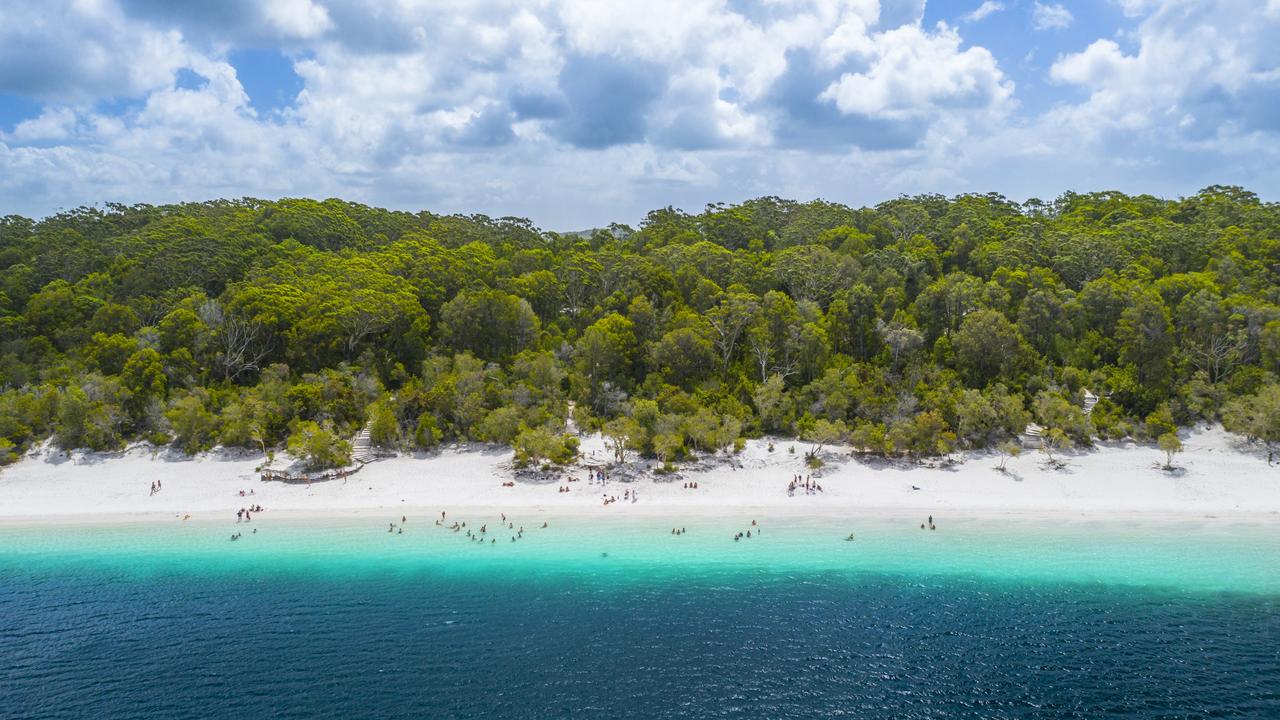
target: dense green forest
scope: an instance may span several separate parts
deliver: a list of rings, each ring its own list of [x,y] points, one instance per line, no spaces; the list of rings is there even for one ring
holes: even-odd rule
[[[579,427],[603,429],[613,445],[670,463],[762,434],[794,435],[819,443],[846,441],[870,453],[917,457],[994,444],[1037,421],[1061,444],[1088,445],[1097,438],[1153,439],[1196,421],[1217,419],[1257,440],[1280,441],[1280,207],[1237,187],[1213,187],[1178,201],[1104,191],[1019,204],[996,195],[902,197],[868,209],[768,197],[690,214],[669,207],[650,212],[636,229],[619,224],[590,233],[556,234],[519,219],[395,212],[337,200],[236,201],[81,208],[36,221],[13,215],[0,219],[0,459],[7,460],[47,437],[63,448],[117,449],[138,438],[195,452],[220,444],[268,450],[286,446],[318,467],[345,462],[346,439],[368,422],[379,445],[426,449],[455,438],[513,444],[524,462],[566,462],[577,445],[563,434],[570,406]],[[1081,408],[1085,388],[1104,397],[1089,416]]]

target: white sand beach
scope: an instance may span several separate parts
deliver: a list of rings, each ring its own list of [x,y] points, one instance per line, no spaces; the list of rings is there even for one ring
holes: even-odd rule
[[[610,456],[599,436],[584,437],[582,463],[554,478],[535,481],[516,478],[509,448],[449,447],[429,456],[400,455],[372,462],[352,477],[304,485],[261,481],[255,469],[263,463],[262,455],[215,451],[191,457],[139,445],[119,454],[67,453],[45,448],[0,471],[0,521],[13,523],[163,519],[189,514],[194,519],[233,519],[238,508],[260,504],[267,512],[261,517],[358,514],[436,514],[442,509],[487,508],[583,515],[655,514],[672,516],[745,512],[823,516],[910,515],[919,513],[1006,514],[1082,517],[1130,515],[1144,519],[1218,516],[1280,522],[1280,465],[1268,467],[1266,453],[1217,428],[1201,428],[1184,434],[1185,451],[1176,458],[1177,472],[1159,469],[1165,455],[1150,445],[1114,444],[1066,455],[1065,469],[1047,468],[1044,456],[1032,450],[1008,461],[1006,474],[996,471],[997,457],[984,453],[957,454],[952,465],[932,467],[851,457],[848,448],[829,448],[824,454],[826,466],[815,473],[804,468],[805,443],[788,440],[751,440],[740,454],[685,465],[676,476],[644,474],[630,481],[609,480],[605,486],[588,483],[586,465],[602,465]],[[787,484],[794,474],[811,475],[823,492],[787,494]],[[151,495],[150,484],[159,479],[163,490]],[[606,494],[619,501],[604,505]]]

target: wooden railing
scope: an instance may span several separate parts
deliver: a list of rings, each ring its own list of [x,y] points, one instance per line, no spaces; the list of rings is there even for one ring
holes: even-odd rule
[[[316,473],[292,473],[281,470],[268,469],[261,471],[260,477],[263,482],[274,481],[289,483],[307,483],[338,479],[343,479],[359,471],[363,466],[358,464],[351,467],[335,469]]]

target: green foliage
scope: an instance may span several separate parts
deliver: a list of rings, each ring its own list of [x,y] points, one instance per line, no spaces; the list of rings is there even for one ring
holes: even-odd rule
[[[832,421],[825,419],[819,419],[810,423],[806,423],[807,427],[800,433],[800,438],[814,445],[808,454],[812,456],[818,455],[824,446],[841,442],[848,436],[848,429],[842,421]]]
[[[515,438],[521,431],[523,424],[523,417],[519,408],[512,406],[503,406],[489,412],[479,426],[479,438],[488,442],[504,444],[511,444]]]
[[[980,387],[997,380],[1011,381],[1017,379],[1016,374],[1025,355],[1022,339],[1015,325],[997,310],[985,309],[967,314],[951,342],[955,350],[957,366],[975,385]]]
[[[1074,443],[1089,445],[1092,435],[1092,427],[1081,406],[1064,398],[1058,394],[1047,391],[1043,391],[1035,397],[1035,413],[1038,421],[1047,428],[1059,430]]]
[[[1073,442],[1068,434],[1060,428],[1054,427],[1045,431],[1041,440],[1041,450],[1045,455],[1051,464],[1057,464],[1060,462],[1057,457],[1058,453],[1073,447]]]
[[[981,391],[964,389],[956,400],[955,411],[958,420],[957,439],[969,447],[985,447],[1000,439],[1018,435],[1029,421],[1031,415],[1025,411],[1021,397],[1009,394],[1004,386],[996,385]]]
[[[442,307],[441,323],[444,335],[452,347],[462,351],[468,351],[485,360],[500,361],[508,359],[534,342],[539,330],[539,320],[526,300],[495,290],[469,290],[461,293]]]
[[[633,321],[616,313],[611,313],[592,324],[585,330],[575,346],[575,369],[589,380],[589,405],[597,412],[610,412],[617,410],[611,406],[609,389],[613,387],[627,387],[631,384],[632,368],[637,350]]]
[[[742,428],[742,421],[731,415],[721,415],[706,407],[700,409],[686,421],[686,434],[695,447],[701,451],[714,453],[729,447],[738,438]]]
[[[400,441],[400,426],[390,397],[384,397],[368,406],[367,413],[370,441],[374,446],[391,448],[396,446]]]
[[[414,445],[420,449],[431,449],[437,446],[444,435],[440,430],[433,414],[427,412],[419,416],[414,432]]]
[[[323,425],[313,421],[300,421],[295,426],[293,431],[289,436],[287,446],[290,454],[303,461],[308,470],[319,470],[343,467],[351,462],[351,443],[334,432],[333,428],[327,424]]]
[[[661,373],[666,381],[678,386],[688,388],[700,379],[706,377],[714,368],[715,356],[711,341],[703,331],[690,327],[681,327],[666,333],[652,348],[650,354],[652,366]]]
[[[308,426],[346,438],[371,421],[376,444],[427,449],[453,439],[524,443],[527,462],[551,462],[567,453],[557,439],[572,400],[580,429],[606,429],[615,459],[630,451],[669,464],[732,446],[744,435],[812,433],[839,427],[858,451],[916,457],[1001,444],[1033,418],[1081,445],[1095,436],[1159,438],[1185,423],[1218,419],[1256,439],[1268,438],[1268,391],[1280,370],[1279,207],[1238,188],[1215,187],[1176,201],[1117,193],[1068,193],[1054,200],[1016,203],[994,194],[902,197],[868,209],[763,198],[692,214],[668,208],[651,212],[637,228],[616,225],[580,236],[545,232],[520,219],[385,211],[339,200],[224,201],[157,207],[80,208],[37,221],[11,216],[0,221],[0,435],[16,454],[51,436],[63,448],[116,449],[135,439],[168,436],[185,450],[220,443],[269,451]],[[1080,410],[1085,387],[1104,397],[1088,418]]]
[[[792,397],[786,392],[786,385],[782,376],[775,373],[756,387],[752,398],[764,432],[784,433],[789,429],[794,414]]]
[[[945,455],[953,450],[956,442],[956,436],[950,429],[944,418],[937,411],[926,411],[894,424],[890,431],[890,437],[894,447],[907,452],[915,458],[931,455]]]
[[[98,371],[108,375],[117,375],[122,372],[125,364],[138,349],[137,340],[118,334],[109,335],[99,332],[94,334],[84,350],[86,357]]]
[[[576,459],[579,445],[577,437],[557,435],[543,425],[533,428],[524,428],[515,437],[512,444],[515,451],[516,463],[520,466],[533,465],[545,461],[558,465],[565,465]]]
[[[1149,438],[1159,438],[1172,433],[1176,436],[1177,424],[1168,403],[1163,403],[1145,418],[1145,435]]]
[[[126,361],[120,373],[120,379],[125,388],[131,393],[129,401],[126,406],[136,417],[149,400],[162,399],[166,394],[168,379],[161,356],[157,351],[151,348],[144,348],[132,354]]]
[[[877,454],[887,457],[894,453],[894,445],[889,436],[888,428],[882,423],[861,423],[852,431],[850,440],[854,447],[861,452]]]
[[[626,458],[626,451],[635,447],[642,435],[643,430],[636,421],[628,417],[623,416],[614,419],[603,425],[602,433],[607,445],[613,454],[615,462],[624,462]]]
[[[280,417],[273,418],[271,409],[267,403],[255,397],[246,397],[238,401],[232,402],[223,408],[220,418],[221,431],[220,440],[224,445],[235,447],[258,448],[265,452],[271,426],[280,422]]]
[[[1021,454],[1022,448],[1018,441],[1006,440],[997,445],[997,452],[1000,458],[997,468],[1000,472],[1005,472],[1007,461],[1011,458],[1017,457]]]
[[[172,401],[165,415],[174,435],[173,443],[186,453],[193,454],[211,447],[217,435],[217,418],[206,408],[204,400],[200,396],[193,394]]]
[[[1176,455],[1182,451],[1183,445],[1176,432],[1167,432],[1159,436],[1157,442],[1158,446],[1166,455],[1166,461],[1163,467],[1166,471],[1174,468],[1173,462]]]
[[[1158,295],[1151,293],[1140,293],[1121,315],[1117,330],[1117,337],[1121,347],[1121,360],[1137,368],[1137,382],[1142,385],[1158,384],[1167,382],[1174,343],[1168,310]]]
[[[1223,423],[1227,429],[1244,435],[1251,439],[1263,442],[1273,449],[1280,447],[1280,383],[1272,383],[1261,388],[1254,395],[1238,398],[1228,403],[1223,412]]]

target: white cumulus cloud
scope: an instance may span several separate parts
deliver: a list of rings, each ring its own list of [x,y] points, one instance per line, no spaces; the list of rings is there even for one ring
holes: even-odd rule
[[[1072,14],[1063,4],[1044,4],[1036,0],[1033,5],[1032,16],[1033,27],[1037,30],[1063,29],[1070,26],[1075,21]]]
[[[1276,0],[1115,0],[1133,19],[1131,32],[1110,32],[1059,55],[1044,79],[1053,101],[1030,111],[1017,95],[1027,71],[1019,50],[1010,64],[964,36],[965,25],[925,24],[922,0],[256,0],[197,3],[154,0],[10,0],[0,5],[0,94],[29,99],[37,108],[0,129],[0,211],[34,214],[100,200],[162,202],[224,196],[336,196],[393,207],[525,215],[557,228],[636,218],[647,209],[673,203],[690,207],[769,193],[867,203],[901,192],[957,192],[996,189],[1016,196],[1106,186],[1191,191],[1209,182],[1280,183],[1280,64],[1274,51],[1280,17]],[[297,75],[283,107],[257,112],[244,86],[259,92],[237,50],[277,50]],[[974,22],[1017,3],[971,0],[959,22]],[[1071,23],[1066,5],[1036,4],[1029,10],[1055,18],[1045,28]]]
[[[262,5],[265,17],[282,35],[298,38],[312,38],[333,27],[327,9],[309,0],[275,0]]]
[[[865,71],[844,74],[823,92],[822,98],[833,102],[845,113],[896,119],[930,115],[944,111],[1001,108],[1012,96],[1013,86],[1002,74],[993,56],[986,49],[975,47],[961,49],[961,39],[955,30],[942,24],[933,34],[915,25],[907,25],[876,36],[873,43],[867,50],[869,65]]]
[[[998,2],[994,0],[985,0],[982,4],[962,17],[966,22],[977,22],[997,12],[1004,10],[1005,6],[1002,2]]]

